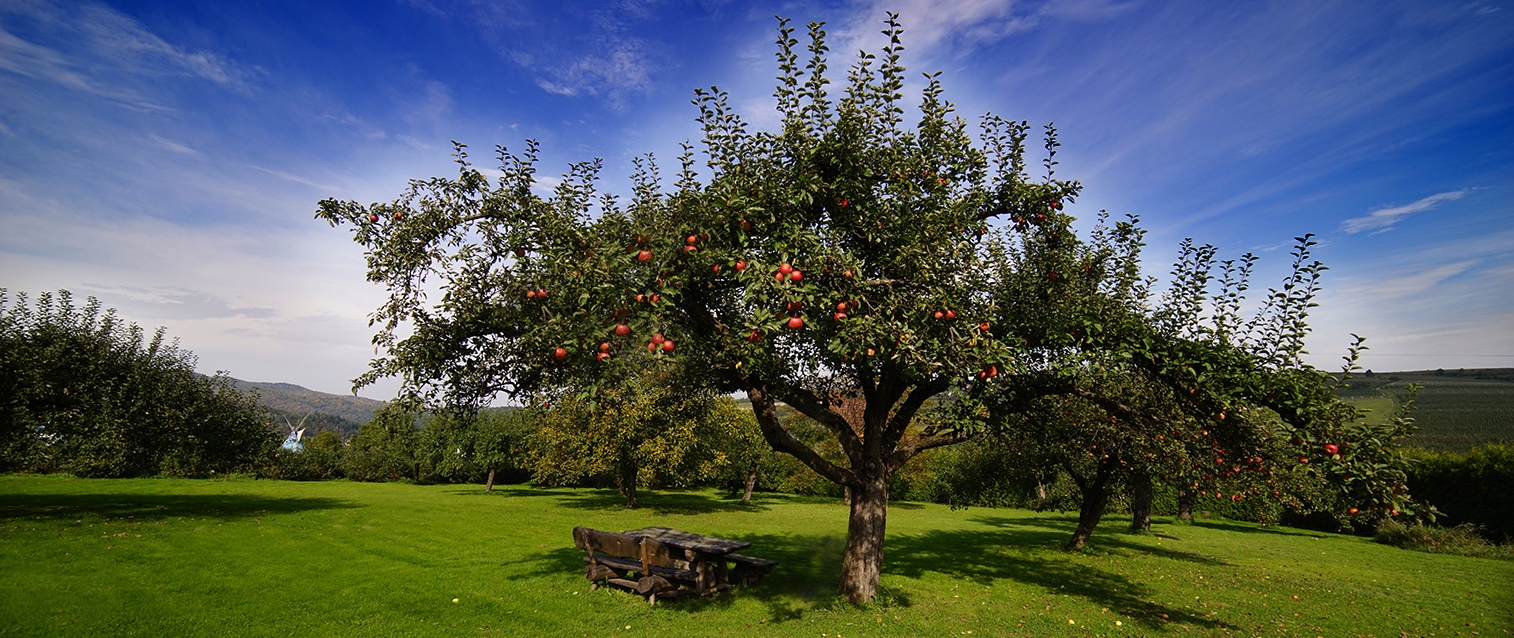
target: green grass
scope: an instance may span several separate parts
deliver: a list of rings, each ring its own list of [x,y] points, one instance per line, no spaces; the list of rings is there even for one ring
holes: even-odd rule
[[[858,609],[838,602],[833,594],[846,522],[844,506],[822,499],[763,494],[749,507],[705,491],[647,493],[642,509],[623,510],[612,492],[506,486],[488,495],[478,487],[260,481],[86,480],[56,476],[0,475],[0,635],[214,636],[219,635],[675,636],[688,635],[831,636],[1009,635],[1014,636],[1186,636],[1509,635],[1514,629],[1514,562],[1406,551],[1356,538],[1222,521],[1177,526],[1159,521],[1151,535],[1124,534],[1116,515],[1095,535],[1090,550],[1070,554],[1057,549],[1074,527],[1068,515],[899,503],[891,508],[887,561],[879,602]],[[616,531],[655,524],[753,541],[751,554],[783,561],[764,583],[719,595],[652,606],[626,592],[588,590],[569,531],[575,524]]]
[[[1382,422],[1389,418],[1405,395],[1405,386],[1412,382],[1423,386],[1419,393],[1414,416],[1420,431],[1408,444],[1431,449],[1464,453],[1474,447],[1493,442],[1514,440],[1514,382],[1499,378],[1477,378],[1470,376],[1457,376],[1456,371],[1449,371],[1444,375],[1422,372],[1384,373],[1352,379],[1351,386],[1340,393],[1343,398],[1369,411],[1367,418],[1373,422]]]

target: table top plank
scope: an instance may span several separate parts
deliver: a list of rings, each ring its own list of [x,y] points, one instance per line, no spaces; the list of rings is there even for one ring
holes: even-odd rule
[[[663,527],[647,527],[639,529],[626,531],[625,535],[653,538],[665,544],[683,549],[692,550],[706,554],[723,555],[751,547],[751,542],[709,536]]]

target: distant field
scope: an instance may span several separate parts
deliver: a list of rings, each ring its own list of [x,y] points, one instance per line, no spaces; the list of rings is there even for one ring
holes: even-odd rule
[[[1378,422],[1388,419],[1405,395],[1405,387],[1409,382],[1422,385],[1416,403],[1418,407],[1414,414],[1420,432],[1409,444],[1438,450],[1463,452],[1475,446],[1498,441],[1514,441],[1514,379],[1507,369],[1485,370],[1445,371],[1440,375],[1430,371],[1379,373],[1371,377],[1359,376],[1351,380],[1351,387],[1340,393],[1344,398],[1369,411],[1368,419]]]
[[[653,492],[636,511],[621,508],[613,491],[506,486],[488,494],[476,486],[420,486],[392,483],[74,479],[60,476],[0,475],[0,636],[833,636],[1509,636],[1514,624],[1514,561],[1409,552],[1353,537],[1214,520],[1179,526],[1159,518],[1150,535],[1124,533],[1118,515],[1106,520],[1085,552],[1062,552],[1074,515],[900,503],[890,508],[888,553],[879,601],[861,608],[839,603],[834,594],[847,521],[840,500],[761,494],[748,506],[709,491]],[[762,584],[707,598],[652,605],[625,592],[588,589],[569,531],[576,524],[614,531],[659,524],[754,542],[750,552],[782,563]]]

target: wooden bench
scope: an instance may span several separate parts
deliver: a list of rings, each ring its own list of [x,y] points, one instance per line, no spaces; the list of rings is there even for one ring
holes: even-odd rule
[[[779,564],[778,561],[733,553],[725,555],[724,559],[732,563],[731,577],[742,585],[752,584],[764,576]]]
[[[595,530],[582,527],[574,527],[573,534],[575,545],[588,553],[583,560],[588,564],[584,576],[595,584],[591,586],[597,588],[601,582],[627,588],[647,597],[654,605],[658,597],[673,598],[679,594],[679,583],[696,583],[698,575],[685,561],[675,558],[667,546],[657,540]]]

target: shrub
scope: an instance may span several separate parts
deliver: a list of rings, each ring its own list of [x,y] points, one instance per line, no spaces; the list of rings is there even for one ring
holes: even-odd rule
[[[0,471],[63,471],[86,477],[119,477],[163,474],[193,478],[226,473],[258,463],[272,454],[279,436],[268,427],[269,415],[252,397],[239,392],[225,374],[208,377],[195,373],[195,356],[166,338],[161,327],[148,339],[140,327],[122,321],[92,298],[81,308],[74,306],[69,291],[40,295],[32,305],[23,293],[12,305],[0,288]]]
[[[1415,450],[1408,455],[1415,461],[1409,471],[1408,486],[1414,495],[1434,505],[1442,514],[1441,523],[1454,526],[1470,524],[1480,527],[1486,539],[1506,542],[1514,533],[1514,444],[1491,444],[1463,454]]]
[[[1506,559],[1514,559],[1514,546],[1493,544],[1482,537],[1483,530],[1473,524],[1463,524],[1448,528],[1415,524],[1405,524],[1388,518],[1379,525],[1375,537],[1376,542],[1402,548],[1435,553]]]

